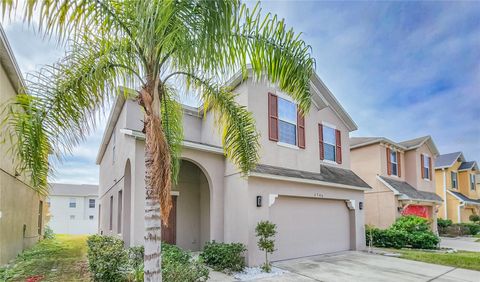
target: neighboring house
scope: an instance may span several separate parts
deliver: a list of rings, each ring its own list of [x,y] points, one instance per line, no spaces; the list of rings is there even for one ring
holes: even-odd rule
[[[351,157],[351,169],[370,185],[374,189],[365,192],[365,206],[366,224],[373,225],[382,228],[388,228],[400,215],[417,215],[431,220],[433,229],[436,230],[437,207],[442,204],[442,198],[435,194],[435,180],[432,169],[435,159],[439,153],[431,137],[427,136],[401,142],[395,142],[383,137],[355,137],[350,139]]]
[[[479,170],[476,161],[467,161],[461,152],[445,154],[439,156],[435,163],[436,189],[436,193],[446,199],[446,200],[439,210],[439,216],[445,219],[449,219],[456,223],[465,222],[469,222],[469,216],[473,214],[480,215],[480,189],[478,189],[477,180]]]
[[[57,234],[94,234],[98,232],[98,185],[74,184],[69,184],[53,183],[47,201],[50,211],[50,216],[49,227]]]
[[[207,242],[213,240],[220,242],[241,242],[247,246],[247,263],[252,266],[263,262],[263,254],[258,248],[255,227],[260,220],[269,220],[277,224],[276,249],[272,256],[272,260],[279,260],[347,250],[359,250],[365,247],[364,213],[362,209],[365,191],[371,188],[350,170],[349,132],[357,129],[356,125],[316,74],[311,79],[312,109],[303,117],[297,113],[297,108],[290,98],[275,88],[251,79],[241,81],[241,74],[236,74],[228,84],[235,88],[239,103],[253,113],[260,136],[260,160],[258,165],[246,178],[224,157],[219,130],[216,126],[213,113],[200,108],[184,107],[184,127],[185,139],[183,143],[182,160],[178,184],[172,190],[173,208],[168,226],[162,229],[162,240],[196,252]],[[100,201],[100,233],[111,235],[117,234],[124,239],[127,246],[144,244],[144,204],[145,200],[144,171],[144,141],[142,108],[134,101],[126,101],[119,96],[111,112],[97,158],[100,169],[99,197]]]
[[[39,195],[31,188],[29,179],[15,171],[15,166],[8,152],[11,146],[10,140],[7,137],[6,143],[0,142],[0,252],[0,265],[5,264],[23,250],[33,245],[42,237],[47,209],[44,203],[44,197]],[[20,88],[24,86],[22,76],[9,45],[5,33],[0,25],[0,120],[3,120],[2,107],[18,93]],[[2,132],[0,139],[5,137]]]

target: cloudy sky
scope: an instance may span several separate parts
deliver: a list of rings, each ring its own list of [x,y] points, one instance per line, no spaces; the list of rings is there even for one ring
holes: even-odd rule
[[[480,161],[480,2],[327,2],[305,1],[267,1],[262,4],[263,11],[276,13],[298,32],[302,32],[304,40],[312,46],[315,59],[317,72],[359,126],[352,136],[383,136],[399,141],[431,134],[441,153],[463,151],[467,159]],[[63,54],[63,47],[35,33],[34,28],[23,25],[19,18],[13,18],[2,22],[17,60],[24,75],[56,60]],[[103,130],[102,124],[96,132],[69,157],[57,170],[55,181],[74,183],[98,183],[98,167],[94,164]]]

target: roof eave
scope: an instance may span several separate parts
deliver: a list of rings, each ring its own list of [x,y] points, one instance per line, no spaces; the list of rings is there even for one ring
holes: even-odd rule
[[[0,62],[4,67],[9,80],[17,93],[19,92],[20,88],[25,88],[26,85],[19,67],[9,43],[5,33],[2,26],[0,24]],[[6,56],[1,55],[5,54]]]

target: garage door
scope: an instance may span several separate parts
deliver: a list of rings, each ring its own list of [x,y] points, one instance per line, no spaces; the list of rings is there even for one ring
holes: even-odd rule
[[[271,257],[273,261],[314,255],[349,250],[350,248],[350,228],[349,211],[344,201],[280,196],[270,208],[270,220],[277,225],[277,234],[275,238],[276,250]]]

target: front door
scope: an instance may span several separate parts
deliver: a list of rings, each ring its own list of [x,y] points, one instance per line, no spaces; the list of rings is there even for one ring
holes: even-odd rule
[[[175,245],[176,243],[176,206],[177,198],[176,196],[172,196],[172,209],[171,209],[168,221],[168,226],[166,225],[162,222],[162,231],[161,229],[162,242],[169,243],[167,244]]]

